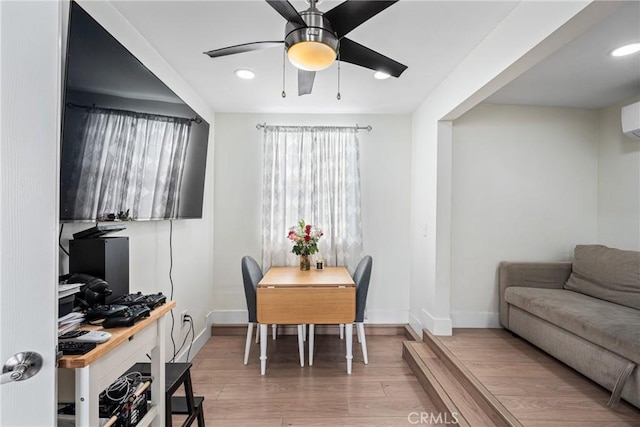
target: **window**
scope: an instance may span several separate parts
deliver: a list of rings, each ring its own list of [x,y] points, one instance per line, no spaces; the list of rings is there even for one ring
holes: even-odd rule
[[[297,265],[298,259],[291,252],[291,242],[287,239],[288,229],[302,219],[322,229],[325,235],[320,239],[318,256],[322,257],[328,266],[345,265],[352,274],[363,255],[363,245],[360,200],[359,155],[357,129],[334,127],[298,127],[266,126],[264,132],[263,203],[263,253],[262,266],[265,271],[272,266]]]

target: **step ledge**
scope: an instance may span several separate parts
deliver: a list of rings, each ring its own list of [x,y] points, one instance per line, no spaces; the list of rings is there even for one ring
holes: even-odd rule
[[[423,341],[429,348],[445,365],[454,376],[457,381],[461,384],[483,410],[498,426],[517,427],[524,427],[498,400],[465,366],[435,335],[434,335],[424,328],[423,333]]]

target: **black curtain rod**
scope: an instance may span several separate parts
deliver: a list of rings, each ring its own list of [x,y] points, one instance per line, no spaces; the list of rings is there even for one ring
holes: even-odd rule
[[[100,110],[108,112],[114,112],[123,114],[132,115],[145,118],[156,118],[176,120],[187,120],[198,124],[202,122],[201,118],[197,116],[194,118],[186,118],[155,114],[139,112],[126,110],[106,108],[104,107],[96,107],[95,105],[89,106],[81,105],[70,103],[66,103],[66,106],[70,108],[89,110]]]
[[[359,126],[357,123],[356,126],[317,126],[320,127],[328,128],[343,129],[349,129],[364,130],[369,131],[373,130],[371,125],[363,126]],[[265,121],[265,123],[259,123],[256,125],[256,129],[260,129],[265,128],[268,126]],[[283,126],[286,127],[297,127],[295,126]],[[303,127],[310,127],[308,126],[300,126]]]

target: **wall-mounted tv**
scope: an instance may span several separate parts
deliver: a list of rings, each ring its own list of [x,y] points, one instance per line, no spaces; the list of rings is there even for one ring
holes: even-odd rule
[[[209,125],[84,10],[76,2],[71,2],[66,60],[61,153],[60,222],[90,222],[117,219],[148,220],[201,218],[202,214]]]

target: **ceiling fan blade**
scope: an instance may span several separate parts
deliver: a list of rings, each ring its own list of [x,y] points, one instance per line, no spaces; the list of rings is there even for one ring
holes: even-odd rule
[[[371,1],[347,0],[330,10],[324,13],[324,17],[328,19],[338,37],[341,38],[354,29],[377,14],[398,1],[399,0],[385,1]]]
[[[311,93],[316,73],[315,71],[307,71],[298,69],[298,94],[299,96]]]
[[[237,45],[226,47],[205,52],[204,53],[212,58],[230,55],[252,51],[257,50],[281,46],[285,41],[264,41],[260,42],[256,42]]]
[[[368,48],[353,41],[347,38],[340,39],[339,54],[339,61],[347,62],[377,71],[383,72],[395,77],[399,77],[408,67],[398,62]]]
[[[297,24],[303,27],[307,27],[307,25],[294,7],[286,0],[266,0],[267,3],[289,22]]]

